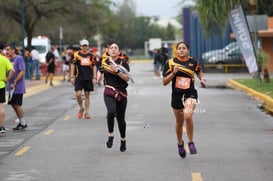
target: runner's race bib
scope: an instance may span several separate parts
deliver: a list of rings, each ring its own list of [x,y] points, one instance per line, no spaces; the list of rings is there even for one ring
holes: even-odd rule
[[[186,90],[184,89],[189,89],[190,87],[190,83],[191,79],[190,78],[182,77],[177,76],[176,78],[176,82],[175,87],[181,89]]]
[[[90,57],[85,57],[87,58],[82,57],[81,61],[80,61],[82,66],[90,66],[91,64]]]

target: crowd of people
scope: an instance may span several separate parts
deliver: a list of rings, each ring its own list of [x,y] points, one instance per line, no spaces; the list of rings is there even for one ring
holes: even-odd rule
[[[125,118],[127,105],[127,89],[129,80],[131,80],[130,71],[130,64],[129,57],[119,49],[119,45],[115,42],[108,42],[103,52],[99,57],[96,49],[90,49],[88,40],[84,39],[80,41],[80,49],[69,47],[62,52],[63,70],[63,81],[69,81],[73,85],[75,93],[77,104],[79,108],[77,115],[78,119],[84,118],[91,119],[89,111],[90,107],[90,92],[94,90],[94,85],[101,85],[101,81],[104,86],[103,97],[107,112],[106,120],[108,132],[106,143],[107,148],[112,148],[114,137],[114,123],[116,118],[120,136],[120,152],[126,151],[126,122]],[[166,49],[159,49],[154,51],[154,76],[161,77],[163,85],[172,84],[171,105],[176,121],[175,127],[177,139],[178,153],[181,158],[186,158],[186,153],[183,138],[183,126],[185,121],[187,133],[189,150],[191,154],[196,154],[197,150],[193,138],[194,127],[193,118],[193,113],[197,102],[198,96],[197,92],[194,86],[194,73],[199,78],[202,86],[205,87],[206,83],[198,61],[189,55],[189,46],[184,42],[179,42],[176,47],[176,52],[177,56],[170,58]],[[24,94],[26,89],[25,80],[26,65],[22,56],[18,54],[16,46],[13,42],[5,47],[6,54],[1,53],[4,47],[0,47],[0,83],[0,134],[6,133],[5,124],[5,112],[3,104],[6,102],[5,97],[6,91],[9,91],[8,103],[14,110],[19,120],[18,125],[12,130],[25,130],[28,126],[24,116],[24,112],[22,107]],[[49,83],[53,87],[53,78],[55,67],[55,63],[54,46],[47,54],[46,57],[47,73],[45,79],[45,83]],[[37,61],[36,51],[33,47],[28,56],[32,56],[32,61]],[[36,79],[40,80],[40,75],[35,69],[36,75]],[[82,92],[84,95],[84,101],[82,98]]]

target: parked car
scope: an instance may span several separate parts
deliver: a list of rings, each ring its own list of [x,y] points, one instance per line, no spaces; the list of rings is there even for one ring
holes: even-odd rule
[[[204,63],[207,64],[217,64],[219,65],[215,68],[221,69],[219,68],[223,68],[223,65],[226,64],[245,64],[245,61],[239,47],[233,47],[233,48],[225,52],[226,53],[218,54],[214,55],[208,58]]]
[[[210,57],[220,55],[225,53],[231,49],[233,49],[235,47],[239,47],[237,42],[233,42],[227,45],[222,49],[211,50],[202,54],[203,63],[204,62],[206,62]]]

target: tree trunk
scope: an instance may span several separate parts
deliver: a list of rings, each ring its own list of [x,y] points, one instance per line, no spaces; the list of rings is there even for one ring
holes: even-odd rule
[[[264,83],[270,83],[270,80],[268,71],[267,67],[266,69],[265,67],[263,71]]]

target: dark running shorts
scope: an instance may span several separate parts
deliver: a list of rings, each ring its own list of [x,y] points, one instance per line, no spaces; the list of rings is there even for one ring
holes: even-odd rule
[[[187,98],[192,98],[197,100],[198,99],[198,95],[196,89],[193,90],[188,92],[183,93],[185,94],[180,94],[172,93],[172,96],[171,105],[173,109],[183,109],[184,107],[184,103]]]
[[[0,103],[5,103],[6,102],[5,97],[6,88],[4,87],[5,88],[1,88],[0,91]]]
[[[12,98],[9,102],[8,100],[8,104],[13,105],[13,104],[16,105],[20,105],[21,106],[23,102],[23,94],[13,94]]]
[[[74,90],[76,91],[84,89],[85,92],[89,92],[94,90],[93,88],[93,84],[92,80],[76,80],[75,83],[75,88]]]
[[[48,73],[54,73],[55,69],[55,65],[48,65],[47,70]]]

